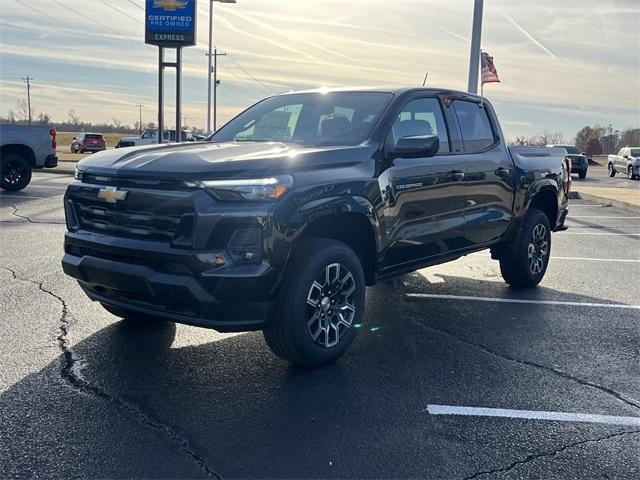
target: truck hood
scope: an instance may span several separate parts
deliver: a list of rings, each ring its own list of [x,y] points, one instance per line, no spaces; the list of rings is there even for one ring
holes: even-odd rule
[[[131,177],[199,179],[213,176],[222,177],[272,175],[303,170],[330,168],[352,165],[371,157],[378,145],[370,143],[351,147],[340,146],[308,148],[290,144],[271,142],[238,142],[217,143],[207,142],[155,145],[123,148],[103,151],[78,162],[78,171]]]

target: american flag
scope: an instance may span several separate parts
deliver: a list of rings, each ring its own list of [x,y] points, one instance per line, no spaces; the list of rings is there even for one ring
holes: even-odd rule
[[[493,62],[493,57],[489,56],[489,54],[485,52],[481,52],[481,84],[489,83],[500,82],[497,72]]]

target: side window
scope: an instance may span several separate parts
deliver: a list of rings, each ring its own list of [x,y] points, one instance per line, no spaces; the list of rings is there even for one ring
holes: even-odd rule
[[[491,145],[495,142],[493,132],[485,109],[480,107],[477,103],[469,101],[455,100],[453,104],[461,131],[465,150],[468,153],[476,153]]]
[[[436,98],[422,98],[411,101],[405,105],[393,124],[390,134],[394,144],[402,137],[408,136],[431,135],[437,135],[439,139],[440,145],[438,153],[443,153],[450,152],[450,146],[449,139],[443,115],[439,102]]]

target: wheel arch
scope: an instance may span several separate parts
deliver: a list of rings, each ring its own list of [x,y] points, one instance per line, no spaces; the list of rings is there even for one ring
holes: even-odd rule
[[[10,154],[16,154],[21,156],[27,159],[32,167],[36,167],[36,159],[34,151],[29,146],[22,144],[7,144],[0,147],[0,158]]]
[[[558,215],[558,197],[557,190],[550,186],[544,186],[531,194],[527,210],[534,209],[538,209],[544,212],[548,219],[552,230],[556,229],[555,228]]]
[[[379,222],[372,204],[366,197],[341,195],[304,205],[298,212],[291,223],[298,226],[295,230],[292,247],[302,240],[313,237],[328,238],[340,241],[352,248],[360,260],[363,268],[367,285],[373,285],[376,280],[377,264],[379,247],[381,243]]]

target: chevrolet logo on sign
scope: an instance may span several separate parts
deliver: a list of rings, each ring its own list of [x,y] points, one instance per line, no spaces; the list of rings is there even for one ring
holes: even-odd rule
[[[121,201],[125,199],[129,191],[118,191],[116,187],[105,187],[100,190],[97,197],[104,200],[108,203],[116,203],[117,201]]]
[[[153,8],[161,8],[167,11],[175,11],[178,9],[182,9],[186,8],[187,0],[154,0]]]

